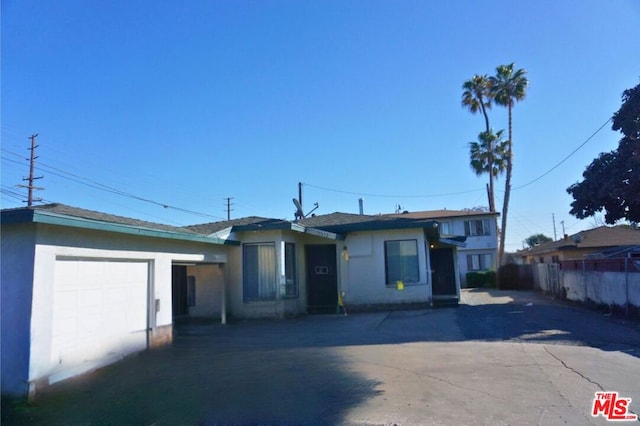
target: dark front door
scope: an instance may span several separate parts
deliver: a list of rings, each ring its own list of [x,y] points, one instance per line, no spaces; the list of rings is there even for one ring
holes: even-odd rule
[[[326,312],[335,311],[338,302],[337,283],[337,272],[336,245],[306,245],[307,267],[307,303],[309,312]]]
[[[187,273],[187,267],[180,265],[172,265],[172,308],[173,316],[188,315],[188,296]]]
[[[451,248],[435,248],[430,251],[434,301],[439,296],[453,296],[457,297],[456,280],[454,262],[454,250]]]

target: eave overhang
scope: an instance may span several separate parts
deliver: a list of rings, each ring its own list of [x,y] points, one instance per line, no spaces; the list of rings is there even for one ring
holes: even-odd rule
[[[307,227],[304,230],[305,233],[315,236],[333,240],[344,240],[345,236],[341,234],[325,231],[320,229]]]
[[[227,240],[203,235],[170,231],[103,221],[59,214],[41,210],[34,209],[11,212],[3,212],[2,217],[2,223],[33,223],[75,228],[115,233],[153,238],[157,238],[204,243],[206,244],[225,245],[240,245],[239,241]]]
[[[463,248],[466,247],[466,236],[452,236],[448,235],[446,236],[442,236],[437,240],[441,243],[449,245]]]

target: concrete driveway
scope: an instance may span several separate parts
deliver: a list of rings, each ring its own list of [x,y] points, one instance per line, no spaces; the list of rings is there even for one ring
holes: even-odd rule
[[[464,290],[459,308],[314,316],[282,321],[246,321],[225,326],[203,323],[179,324],[173,346],[159,351],[149,351],[77,379],[52,386],[33,406],[4,406],[2,424],[112,424],[117,425],[322,424],[385,425],[460,424],[562,425],[607,424],[605,418],[590,416],[595,391],[618,391],[621,397],[632,398],[631,412],[640,413],[640,325],[581,308],[570,306],[532,292]]]

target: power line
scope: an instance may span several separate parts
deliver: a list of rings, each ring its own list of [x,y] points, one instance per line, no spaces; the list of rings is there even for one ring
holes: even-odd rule
[[[333,188],[324,187],[307,183],[304,183],[306,186],[322,190],[339,193],[371,197],[386,198],[431,198],[465,194],[478,192],[486,190],[484,188],[480,189],[471,190],[456,192],[438,194],[424,195],[409,195],[377,194],[361,192],[341,190]]]
[[[307,183],[303,184],[310,187],[322,190],[340,193],[372,197],[389,198],[431,198],[465,194],[481,191],[480,189],[439,194],[423,195],[403,195],[381,194],[376,194],[351,191],[341,190],[319,186]],[[612,119],[609,118],[591,135],[569,154],[554,166],[533,180],[527,183],[514,188],[511,190],[517,190],[528,186],[538,181],[549,174],[569,159],[599,133]]]
[[[165,208],[203,217],[224,220],[223,217],[212,215],[174,206],[137,195],[109,186],[93,180],[58,168],[44,163],[40,162],[38,168],[39,170],[43,170],[50,174],[57,176],[88,187],[144,202]],[[4,157],[3,160],[22,164],[21,162]],[[20,155],[2,148],[3,151],[13,155]]]
[[[606,121],[590,136],[568,155],[558,163],[550,169],[538,177],[531,181],[527,183],[512,189],[512,190],[516,190],[521,189],[534,183],[541,179],[550,173],[557,168],[571,157],[601,131],[612,119],[610,118]]]

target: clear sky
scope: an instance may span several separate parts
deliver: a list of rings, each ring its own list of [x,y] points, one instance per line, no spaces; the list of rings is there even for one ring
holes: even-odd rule
[[[506,250],[522,249],[522,240],[536,232],[554,236],[553,214],[559,239],[564,228],[570,234],[595,226],[596,220],[579,221],[569,214],[571,198],[566,192],[599,152],[613,150],[621,136],[607,125],[560,166],[528,186],[579,147],[619,109],[621,92],[640,83],[640,2],[633,0],[452,1],[212,0],[168,1],[2,0],[2,176],[2,208],[25,206],[16,193],[27,193],[16,186],[28,175],[29,135],[38,133],[37,185],[46,188],[36,193],[42,200],[157,222],[184,225],[226,219],[226,197],[233,197],[231,218],[251,215],[292,219],[298,182],[303,182],[305,213],[318,201],[317,214],[358,211],[358,198],[364,198],[365,214],[390,213],[399,205],[405,210],[459,209],[486,206],[485,177],[476,177],[469,167],[468,145],[484,127],[484,119],[461,108],[461,84],[475,74],[493,74],[497,65],[511,63],[526,70],[530,83],[526,99],[513,110],[515,163]],[[497,106],[489,114],[495,130],[507,128],[507,110]],[[498,180],[497,205],[502,206],[504,179]]]

